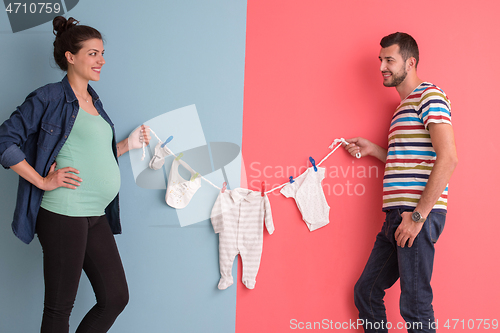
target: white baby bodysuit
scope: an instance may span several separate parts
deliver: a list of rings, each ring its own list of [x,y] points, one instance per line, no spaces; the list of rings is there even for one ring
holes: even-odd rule
[[[302,215],[303,219],[311,232],[326,225],[329,223],[329,212],[330,208],[326,200],[321,183],[325,176],[325,168],[317,167],[318,172],[315,172],[313,167],[310,167],[301,175],[295,179],[293,183],[289,183],[282,188],[280,192],[288,198],[293,197]]]
[[[232,190],[225,190],[225,193],[220,193],[214,205],[211,215],[211,220],[215,233],[219,233],[219,258],[221,278],[217,287],[222,290],[233,284],[232,269],[234,258],[240,253],[243,265],[243,272],[242,281],[247,288],[252,289],[255,287],[257,273],[259,268],[263,245],[263,230],[264,221],[269,234],[274,233],[274,228],[270,203],[266,194],[263,198],[260,193],[246,189],[239,188]]]
[[[166,203],[170,206],[174,208],[180,209],[186,207],[196,192],[201,186],[201,178],[199,176],[192,180],[186,180],[182,178],[178,171],[178,168],[180,164],[190,172],[192,177],[195,176],[195,171],[185,162],[177,158],[173,161],[169,176],[167,189],[166,196]]]

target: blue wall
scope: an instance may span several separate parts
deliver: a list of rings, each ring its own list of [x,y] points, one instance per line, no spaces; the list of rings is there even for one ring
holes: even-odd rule
[[[106,110],[114,122],[119,140],[123,139],[137,126],[169,111],[195,104],[206,142],[231,142],[241,147],[245,48],[246,1],[219,0],[211,1],[114,1],[80,0],[77,6],[67,14],[101,31],[105,38],[105,65],[99,82],[91,83],[100,96]],[[131,296],[130,303],[109,332],[235,332],[236,286],[219,292],[218,242],[208,219],[182,228],[175,211],[164,203],[165,190],[146,189],[136,184],[129,157],[123,156],[119,162],[122,175],[121,208],[123,234],[116,237],[128,279]],[[37,238],[28,246],[13,236],[10,225],[14,209],[18,175],[8,169],[0,172],[0,332],[35,332],[39,329],[43,303],[42,252]],[[12,33],[7,15],[3,10],[0,14],[0,59],[2,64],[0,72],[0,122],[4,121],[29,92],[46,83],[58,81],[65,75],[55,65],[51,55],[53,38],[50,22],[25,31]],[[83,275],[71,322],[72,332],[94,302],[93,291]],[[189,132],[190,128],[183,123],[173,126]],[[148,124],[159,133],[161,125]],[[233,270],[236,277],[236,264]]]

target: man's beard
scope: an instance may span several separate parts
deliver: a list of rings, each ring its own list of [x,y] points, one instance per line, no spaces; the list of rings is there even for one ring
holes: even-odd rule
[[[384,86],[389,87],[395,87],[399,85],[406,79],[407,75],[407,73],[405,69],[403,69],[403,73],[399,75],[397,75],[391,72],[392,76],[392,81],[390,82],[383,82]]]

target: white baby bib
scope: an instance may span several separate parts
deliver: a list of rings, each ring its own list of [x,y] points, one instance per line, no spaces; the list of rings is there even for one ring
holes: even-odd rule
[[[191,173],[191,178],[195,177],[195,172],[185,161],[174,159],[169,176],[166,197],[166,203],[171,207],[179,209],[186,207],[196,192],[201,186],[201,178],[198,174],[194,180],[186,180],[180,176],[178,171],[179,163]]]

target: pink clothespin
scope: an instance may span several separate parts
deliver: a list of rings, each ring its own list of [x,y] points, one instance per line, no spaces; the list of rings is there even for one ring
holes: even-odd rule
[[[262,185],[261,196],[264,197],[265,193],[264,194],[265,190],[265,183],[263,180]]]
[[[221,190],[221,193],[224,193],[227,187],[227,183],[225,182],[224,181],[223,186]]]

